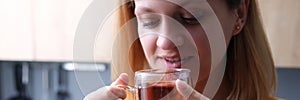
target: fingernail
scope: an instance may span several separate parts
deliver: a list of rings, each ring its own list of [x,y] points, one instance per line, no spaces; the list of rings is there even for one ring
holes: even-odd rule
[[[187,86],[190,86],[185,82],[178,79],[176,81],[176,86],[179,93],[186,98],[188,98],[191,94],[193,91],[193,89],[191,89]]]
[[[181,90],[186,90],[188,88],[186,86],[188,85],[184,82],[178,79],[176,81],[177,87]]]
[[[128,74],[126,73],[121,73],[119,77],[124,83],[128,84],[129,80],[128,78]]]

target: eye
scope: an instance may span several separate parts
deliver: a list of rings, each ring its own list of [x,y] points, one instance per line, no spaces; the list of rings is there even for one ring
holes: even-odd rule
[[[154,19],[156,20],[151,19],[153,20],[145,21],[146,22],[142,23],[143,27],[153,27],[157,25],[160,21],[159,19]]]
[[[158,15],[154,14],[143,14],[145,15],[138,16],[138,25],[139,23],[140,27],[147,28],[153,28],[159,24],[160,22],[160,17]]]
[[[196,10],[192,12],[194,12],[194,15],[188,12],[186,12],[182,13],[180,18],[182,22],[182,23],[190,25],[197,25],[201,23],[199,21],[203,20],[207,15],[205,12],[205,11],[200,10]]]
[[[200,24],[198,20],[196,19],[198,18],[192,17],[181,17],[182,21],[187,24],[193,25]],[[200,20],[200,19],[199,18],[199,20]]]

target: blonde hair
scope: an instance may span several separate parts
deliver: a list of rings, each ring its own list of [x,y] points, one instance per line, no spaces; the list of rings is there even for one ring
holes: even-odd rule
[[[117,31],[118,29],[117,35],[115,39],[114,48],[113,55],[112,70],[111,75],[113,80],[118,77],[121,73],[125,73],[129,74],[130,80],[130,84],[133,85],[133,82],[134,72],[138,70],[144,69],[144,66],[148,65],[147,64],[147,62],[139,40],[137,37],[136,20],[132,19],[135,18],[134,11],[134,6],[133,1],[129,2],[129,1],[126,2],[121,0],[119,10],[119,15],[118,19],[119,21]],[[129,21],[133,21],[131,22],[129,24]]]
[[[233,85],[231,94],[230,94],[229,98],[235,100],[264,100],[274,94],[276,90],[276,78],[274,64],[270,50],[264,30],[262,24],[259,11],[258,12],[257,0],[250,0],[248,11],[248,16],[246,24],[242,31],[238,35],[233,37],[231,41],[227,52],[228,60],[225,73],[228,74],[229,78]]]
[[[250,5],[249,5],[247,21],[245,26],[242,31],[231,39],[227,52],[227,63],[225,75],[229,77],[229,81],[233,84],[230,95],[229,94],[228,99],[233,100],[264,100],[271,96],[275,94],[276,88],[276,78],[274,64],[264,30],[260,18],[260,14],[258,10],[257,4],[257,0],[250,0]],[[123,30],[118,33],[117,40],[114,45],[116,49],[113,52],[112,79],[115,79],[120,73],[124,72],[128,73],[130,77],[131,85],[133,82],[133,75],[135,71],[143,69],[143,66],[148,65],[139,40],[134,38],[138,36],[137,35],[135,18],[134,11],[134,6],[133,1],[128,2],[128,1],[124,3],[124,0],[121,0],[121,5],[119,11],[119,28]],[[234,8],[235,4],[240,4],[241,0],[235,0],[239,2],[236,2],[233,0],[227,0],[227,4],[228,4],[230,8]],[[133,21],[129,27],[124,27],[128,21]]]

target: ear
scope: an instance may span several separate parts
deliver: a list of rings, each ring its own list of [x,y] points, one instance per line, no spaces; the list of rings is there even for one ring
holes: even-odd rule
[[[234,10],[234,11],[236,19],[236,21],[235,26],[234,26],[232,35],[234,36],[240,33],[244,27],[247,21],[248,12],[250,0],[242,0],[241,4],[238,6],[239,7]]]

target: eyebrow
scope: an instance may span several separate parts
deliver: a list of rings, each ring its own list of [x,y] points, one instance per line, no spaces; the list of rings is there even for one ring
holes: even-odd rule
[[[142,6],[144,7],[139,7],[137,8],[139,9],[135,8],[134,13],[135,15],[139,15],[143,13],[154,13],[154,10],[150,8],[146,7]]]

